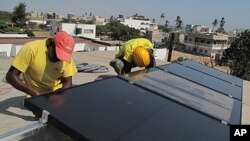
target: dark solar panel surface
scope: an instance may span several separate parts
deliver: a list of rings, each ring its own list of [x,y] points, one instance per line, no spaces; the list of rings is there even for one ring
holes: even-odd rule
[[[153,91],[168,98],[172,99],[180,103],[211,116],[216,118],[222,121],[226,121],[230,124],[240,124],[241,102],[238,100],[227,96],[223,94],[198,84],[182,78],[170,73],[165,72],[159,69],[151,69],[147,72],[143,71],[145,70],[129,73],[131,74],[119,76],[131,82]]]
[[[156,141],[176,140],[183,141],[189,140],[196,141],[205,140],[209,141],[212,140],[229,141],[229,126],[221,122],[176,102],[168,99],[148,90],[138,86],[130,84],[116,77],[82,85],[49,95],[40,96],[25,100],[25,106],[33,111],[35,114],[40,115],[43,109],[50,112],[49,123],[56,126],[60,129],[67,133],[72,137],[77,140],[106,141],[126,140],[133,141],[138,141],[140,140],[147,141],[158,140]]]
[[[203,65],[196,62],[189,60],[185,60],[187,61],[178,62],[181,64],[187,67],[188,67],[192,68],[196,70],[204,73],[215,77],[217,78],[225,81],[236,85],[242,87],[243,83],[243,80],[239,78],[225,73],[209,67]]]
[[[242,88],[229,83],[206,74],[195,70],[184,66],[180,64],[176,63],[173,64],[165,65],[157,67],[165,71],[169,72],[178,76],[194,82],[198,84],[202,85],[219,92],[229,96],[237,99],[240,100],[242,99]]]

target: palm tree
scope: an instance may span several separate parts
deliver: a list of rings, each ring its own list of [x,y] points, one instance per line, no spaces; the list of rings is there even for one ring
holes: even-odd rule
[[[225,33],[224,26],[225,22],[225,18],[223,16],[220,22],[220,26],[217,30],[217,32]]]
[[[181,30],[182,26],[182,24],[183,24],[181,19],[180,16],[177,16],[177,19],[175,20],[176,26],[176,30]]]
[[[165,18],[165,13],[162,13],[160,17],[160,19],[159,26],[161,23],[161,19]]]
[[[165,27],[168,28],[170,26],[168,24],[170,23],[167,19],[165,22]]]
[[[114,21],[114,16],[112,14],[110,18],[110,23]]]
[[[213,28],[213,32],[214,30],[217,26],[218,24],[218,20],[216,19],[212,22]]]

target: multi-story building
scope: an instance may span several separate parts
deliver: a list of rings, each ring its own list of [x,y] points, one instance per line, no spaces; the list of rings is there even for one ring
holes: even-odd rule
[[[148,19],[143,16],[137,16],[136,15],[123,19],[119,19],[121,23],[130,27],[133,28],[137,29],[141,31],[141,33],[145,34],[147,29],[148,30],[158,29],[157,23],[154,23]]]
[[[47,21],[45,20],[47,19],[44,14],[45,13],[33,11],[27,14],[28,22],[29,23],[44,24],[46,24]]]
[[[68,23],[64,23],[53,21],[55,22],[51,22],[50,25],[51,29],[50,29],[53,34],[57,32],[62,30],[73,36],[77,36],[89,38],[94,39],[96,38],[96,25],[92,24],[80,24]]]
[[[147,30],[146,33],[146,38],[155,43],[161,43],[164,41],[162,40],[169,37],[169,34],[165,32],[161,31],[163,30],[156,29],[152,29],[154,30]]]
[[[99,16],[95,16],[94,15],[93,20],[96,25],[104,25],[105,23],[105,18]]]
[[[224,50],[228,48],[229,47],[228,40],[229,39],[228,35],[219,33],[212,32],[212,30],[204,26],[193,26],[196,28],[193,28],[192,32],[187,32],[187,34],[185,36],[183,44],[184,44],[184,49],[189,52],[196,53],[207,56],[215,57],[216,54],[222,54]]]

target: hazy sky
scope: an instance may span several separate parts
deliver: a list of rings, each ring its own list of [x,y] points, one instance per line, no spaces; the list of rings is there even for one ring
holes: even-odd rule
[[[104,17],[109,19],[112,14],[116,18],[119,14],[123,14],[125,17],[137,13],[151,19],[155,18],[159,24],[161,13],[166,13],[166,18],[161,20],[162,25],[167,18],[171,25],[174,25],[174,21],[178,15],[180,16],[184,24],[203,24],[212,27],[211,23],[213,22],[216,17],[219,21],[224,16],[226,22],[224,28],[227,30],[231,30],[237,28],[250,28],[250,0],[0,0],[0,10],[4,11],[8,11],[12,12],[14,7],[21,2],[26,2],[27,11],[31,11],[46,12],[50,11],[65,15],[71,12],[75,13],[78,15],[82,15],[86,12],[88,13],[92,12],[94,16],[95,15]]]

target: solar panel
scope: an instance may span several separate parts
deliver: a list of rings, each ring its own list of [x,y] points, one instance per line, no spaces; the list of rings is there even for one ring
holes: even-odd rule
[[[202,85],[219,92],[229,96],[237,99],[240,100],[242,99],[242,88],[226,82],[222,80],[203,73],[190,68],[184,66],[177,63],[175,63],[173,64],[172,64],[160,66],[158,67],[163,70],[179,76],[183,78],[187,79],[196,83]]]
[[[50,114],[48,123],[54,125],[61,130],[62,130],[76,140],[107,141],[127,140],[132,141],[137,141],[141,140],[146,141],[150,141],[155,140],[159,141],[174,140],[187,140],[198,141],[206,139],[207,140],[216,140],[225,141],[229,140],[229,126],[189,108],[156,94],[141,87],[128,83],[120,78],[115,77],[113,78],[107,79],[74,87],[61,92],[31,98],[25,100],[25,106],[33,111],[37,115],[41,115],[42,110],[47,110]]]
[[[242,87],[243,83],[243,80],[239,78],[225,73],[220,71],[203,65],[193,61],[189,60],[186,60],[178,63],[181,64],[185,66],[193,69],[204,73],[212,76],[225,81],[236,85]]]
[[[149,69],[148,72],[143,71],[133,72],[127,75],[119,76],[129,81],[145,88],[153,91],[163,96],[174,100],[178,102],[194,109],[198,111],[206,114],[222,121],[226,121],[230,124],[240,124],[241,114],[241,103],[239,100],[231,98],[225,95],[213,90],[177,76],[163,71],[158,69]]]

